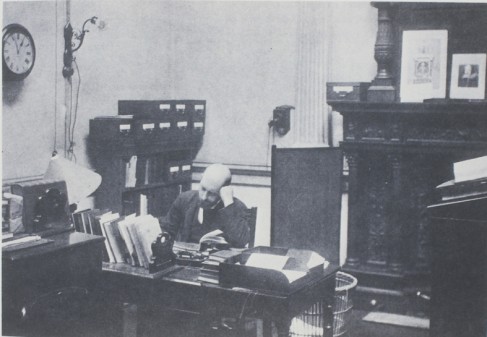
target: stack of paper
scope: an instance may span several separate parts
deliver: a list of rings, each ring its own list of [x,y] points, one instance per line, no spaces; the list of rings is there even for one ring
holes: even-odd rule
[[[486,156],[476,158],[459,162],[453,164],[454,177],[455,183],[474,180],[483,179],[487,178],[487,156]]]
[[[279,271],[284,274],[290,283],[291,283],[305,276],[306,272],[302,271],[290,270],[284,268],[289,259],[289,256],[275,255],[271,254],[259,253],[252,253],[245,264],[247,266],[266,269],[275,270]]]

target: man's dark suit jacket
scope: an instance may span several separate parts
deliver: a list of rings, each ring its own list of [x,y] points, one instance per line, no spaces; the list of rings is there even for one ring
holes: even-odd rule
[[[180,194],[171,207],[166,217],[161,219],[161,223],[162,229],[166,231],[178,241],[198,243],[201,237],[205,234],[216,229],[221,229],[223,232],[223,236],[232,247],[243,247],[249,242],[250,234],[249,223],[250,215],[246,206],[239,199],[234,198],[234,203],[224,208],[222,202],[214,209],[203,211],[203,225],[198,222],[198,214],[201,202],[199,198],[198,191],[188,191]]]

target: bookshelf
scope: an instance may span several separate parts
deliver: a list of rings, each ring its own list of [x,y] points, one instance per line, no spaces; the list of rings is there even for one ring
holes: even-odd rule
[[[106,209],[125,215],[136,213],[137,215],[150,214],[156,217],[165,215],[172,203],[180,193],[191,188],[192,162],[203,140],[206,109],[206,100],[132,100],[130,101],[119,101],[119,115],[98,117],[90,120],[89,154],[96,170],[102,177],[102,182],[95,195],[95,208]]]

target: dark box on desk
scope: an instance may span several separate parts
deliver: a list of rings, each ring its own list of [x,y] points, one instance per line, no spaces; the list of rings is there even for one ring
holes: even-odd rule
[[[340,101],[345,101],[358,102],[367,100],[367,93],[370,83],[366,82],[327,82],[327,102]]]
[[[228,259],[220,264],[219,282],[223,286],[265,290],[277,292],[286,293],[298,287],[308,283],[316,277],[323,275],[323,270],[324,266],[323,262],[314,265],[310,267],[307,263],[312,254],[317,254],[309,250],[280,248],[278,247],[256,247],[245,250],[240,254]],[[253,253],[258,253],[289,257],[282,270],[276,270],[256,267],[245,265]],[[294,281],[290,281],[284,271],[301,272],[305,274]]]
[[[71,229],[70,220],[71,214],[69,208],[66,183],[64,181],[44,180],[14,184],[11,187],[11,193],[23,197],[22,222],[26,233],[33,233],[46,232],[50,230],[67,229]]]

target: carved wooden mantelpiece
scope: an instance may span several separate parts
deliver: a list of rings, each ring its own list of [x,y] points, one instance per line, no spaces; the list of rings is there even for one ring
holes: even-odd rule
[[[464,147],[468,144],[467,148],[484,146],[487,141],[487,103],[392,103],[388,104],[359,102],[355,103],[341,102],[331,104],[335,110],[343,114],[344,118],[344,135],[345,141],[389,143],[395,145],[412,146],[419,142],[424,146],[437,146],[439,142],[445,145],[448,144],[453,147]]]
[[[430,242],[428,222],[425,213],[426,206],[436,201],[435,187],[452,178],[452,163],[458,161],[487,154],[487,103],[450,102],[445,101],[438,103],[381,103],[359,102],[329,102],[333,109],[343,115],[344,139],[341,145],[349,163],[349,186],[348,249],[345,270],[357,276],[360,284],[359,291],[364,290],[376,294],[388,294],[400,297],[409,291],[428,286],[428,276],[430,268]]]

